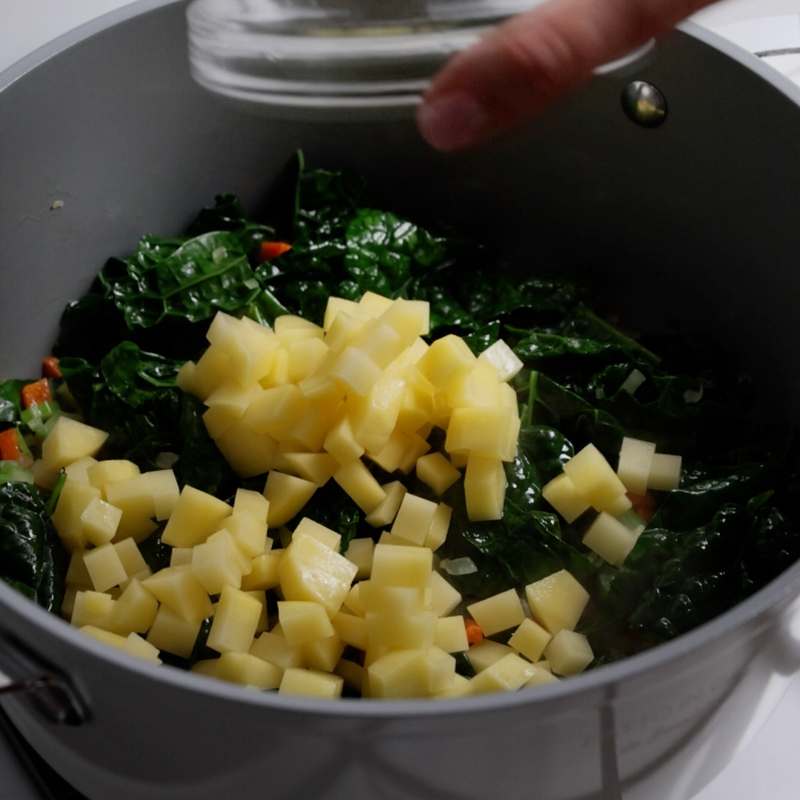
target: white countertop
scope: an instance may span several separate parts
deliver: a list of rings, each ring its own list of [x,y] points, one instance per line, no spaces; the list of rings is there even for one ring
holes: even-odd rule
[[[725,771],[694,799],[699,800],[795,800],[800,796],[800,760],[796,752],[800,734],[800,678],[795,678],[781,704],[763,728]],[[796,0],[725,0],[695,15],[694,20],[751,52],[762,54],[772,52],[764,60],[800,84],[800,53],[775,52],[800,48],[800,2]],[[0,71],[63,33],[108,12],[129,4],[132,0],[0,0]],[[0,763],[4,788],[3,795],[15,800],[33,800],[38,796],[23,775],[15,776],[13,762],[0,745]]]

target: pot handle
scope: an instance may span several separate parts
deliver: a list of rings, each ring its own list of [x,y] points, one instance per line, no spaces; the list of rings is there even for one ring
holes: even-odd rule
[[[0,632],[0,698],[6,695],[14,695],[27,698],[34,709],[51,722],[73,726],[81,725],[90,718],[89,707],[69,679],[18,643],[5,633]]]

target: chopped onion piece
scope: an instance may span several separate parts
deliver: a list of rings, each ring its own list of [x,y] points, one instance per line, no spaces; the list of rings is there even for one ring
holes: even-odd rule
[[[621,391],[626,391],[632,395],[633,395],[638,388],[645,382],[646,377],[642,372],[635,368],[628,376],[623,383],[620,388]]]
[[[683,396],[686,403],[696,403],[700,401],[703,396],[703,386],[701,385],[699,389],[695,390],[691,389],[686,390]]]
[[[471,558],[467,557],[461,557],[453,559],[443,559],[440,563],[440,567],[449,574],[458,576],[472,574],[479,570]]]
[[[156,457],[154,463],[160,469],[171,469],[176,464],[179,459],[177,454],[169,452],[160,452]]]

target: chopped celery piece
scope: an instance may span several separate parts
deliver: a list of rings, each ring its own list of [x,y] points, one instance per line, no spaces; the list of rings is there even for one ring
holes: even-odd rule
[[[15,462],[11,461],[0,462],[0,483],[17,482],[22,482],[30,484],[34,484],[34,476],[31,471],[22,467]]]

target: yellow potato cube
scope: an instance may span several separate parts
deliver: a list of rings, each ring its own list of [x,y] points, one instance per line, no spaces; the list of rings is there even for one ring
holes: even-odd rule
[[[207,641],[209,647],[222,653],[231,651],[248,652],[255,636],[263,608],[259,600],[247,593],[231,586],[225,586],[222,590],[213,618]]]
[[[225,418],[229,420],[228,425],[234,421],[242,419],[249,406],[257,387],[255,383],[242,384],[235,378],[224,380],[205,400],[205,405],[210,409],[214,409],[214,413],[221,420]]]
[[[682,461],[681,456],[655,453],[653,457],[648,478],[648,487],[657,490],[666,491],[678,488],[680,484],[680,478]]]
[[[64,470],[68,479],[74,481],[85,483],[91,483],[88,476],[88,472],[89,468],[99,463],[96,459],[90,456],[86,456],[75,461],[65,467]]]
[[[562,629],[555,635],[544,651],[553,673],[564,676],[579,674],[584,671],[594,659],[594,655],[588,641],[584,635],[567,629]]]
[[[507,482],[505,471],[502,460],[471,454],[468,459],[464,482],[465,498],[469,519],[475,521],[493,520],[502,518]]]
[[[238,488],[236,492],[234,500],[233,509],[234,513],[245,511],[250,513],[266,526],[268,517],[269,507],[269,501],[259,492],[242,488]]]
[[[285,670],[278,690],[279,694],[285,694],[335,699],[342,695],[344,681],[340,676],[316,670],[306,669],[290,668]]]
[[[472,369],[477,359],[463,339],[453,334],[449,334],[433,342],[417,363],[417,367],[423,376],[436,388],[446,391]]]
[[[547,645],[552,640],[552,635],[534,620],[526,617],[509,639],[508,643],[516,652],[520,653],[531,662],[539,661]]]
[[[433,520],[437,507],[436,503],[411,493],[405,493],[391,529],[391,533],[417,545],[423,545]]]
[[[263,553],[252,559],[250,571],[243,575],[241,585],[242,590],[266,590],[274,588],[280,584],[279,571],[279,565],[284,551],[278,551]]]
[[[81,458],[89,456],[95,456],[107,439],[109,434],[103,431],[63,415],[58,418],[42,444],[42,460],[46,469],[53,470],[58,470]]]
[[[359,603],[364,612],[390,613],[400,615],[413,615],[429,609],[426,603],[427,589],[412,587],[390,586],[377,583],[371,580],[367,580],[360,583]]]
[[[185,381],[191,392],[200,399],[204,401],[212,394],[215,389],[225,381],[230,373],[230,358],[228,354],[219,348],[212,346],[206,349],[191,371],[186,374]]]
[[[381,313],[379,320],[393,328],[400,336],[406,347],[410,347],[418,337],[427,335],[430,331],[430,305],[428,301],[412,300],[397,298]]]
[[[559,678],[546,669],[541,668],[540,664],[534,664],[531,676],[525,684],[526,687],[532,687],[559,682]]]
[[[478,360],[488,362],[496,371],[501,381],[507,381],[517,375],[524,365],[504,340],[499,339],[478,355]]]
[[[153,594],[144,587],[140,580],[134,578],[128,584],[116,602],[113,612],[114,623],[123,629],[140,633],[144,633],[153,625],[158,609],[158,602]]]
[[[417,431],[432,418],[434,409],[433,401],[434,391],[432,386],[423,387],[407,379],[405,389],[398,413],[396,427],[401,431],[408,433],[413,433]]]
[[[382,372],[380,368],[367,354],[355,347],[348,345],[336,358],[329,370],[329,375],[337,381],[348,390],[359,396],[364,396],[381,376]]]
[[[253,396],[243,417],[244,424],[259,434],[267,434],[279,442],[287,438],[293,428],[300,420],[306,412],[308,401],[299,388],[292,383],[265,389],[259,389]]]
[[[121,632],[114,618],[116,601],[111,595],[89,589],[76,592],[71,619],[72,625],[79,628],[90,625],[114,632]]]
[[[367,318],[378,318],[391,307],[394,301],[390,298],[371,291],[368,291],[363,294],[358,303],[357,307],[357,311],[360,316]]]
[[[369,640],[365,618],[348,613],[338,612],[334,616],[331,622],[336,633],[345,644],[364,651],[368,648]]]
[[[628,490],[640,495],[644,495],[648,487],[648,481],[653,457],[656,447],[654,443],[625,436],[622,441],[617,469],[618,476]]]
[[[342,488],[365,514],[370,514],[385,498],[385,492],[377,480],[370,472],[362,461],[356,460],[338,469],[333,476],[334,481]]]
[[[563,472],[551,480],[542,488],[542,497],[564,518],[567,523],[571,523],[589,509],[590,505],[585,496],[578,492],[569,476]]]
[[[124,581],[127,577],[124,567],[114,546],[109,542],[86,552],[84,556],[84,562],[91,579],[93,587],[96,591],[104,592]]]
[[[344,556],[358,568],[355,577],[356,580],[361,580],[370,577],[375,544],[371,538],[359,538],[351,540],[346,551],[344,552]]]
[[[430,587],[432,570],[432,563],[433,553],[427,548],[420,548],[408,547],[378,543],[374,550],[372,571],[370,580],[379,585],[426,589]]]
[[[604,509],[607,504],[612,502],[626,491],[625,486],[602,454],[593,444],[589,444],[564,464],[564,472],[569,476],[577,491],[585,497],[592,507],[599,511]]]
[[[301,645],[319,639],[325,638],[333,635],[335,630],[323,606],[311,601],[278,601],[278,617],[287,643],[292,646]]]
[[[450,452],[465,451],[473,454],[505,461],[513,461],[516,451],[516,437],[518,421],[511,409],[504,407],[465,407],[453,409],[447,431],[445,442],[445,451]]]
[[[316,639],[301,645],[309,669],[333,673],[345,649],[345,644],[335,632],[330,636],[320,639]]]
[[[358,302],[337,296],[330,296],[327,301],[323,322],[323,328],[326,333],[330,330],[333,323],[339,313],[344,312],[350,316],[356,313],[358,308]]]
[[[81,516],[92,501],[101,497],[101,490],[95,487],[78,481],[65,480],[59,495],[55,511],[52,516],[53,523],[65,548],[70,551],[78,548],[83,549],[88,542],[87,536]]]
[[[93,545],[99,546],[109,542],[114,538],[122,516],[122,510],[106,502],[99,497],[93,497],[80,516],[86,540]]]
[[[314,452],[310,453],[300,452],[281,453],[283,470],[309,481],[319,486],[325,485],[340,465],[340,462],[327,452]]]
[[[202,622],[190,622],[182,618],[162,604],[158,609],[155,619],[146,636],[146,641],[160,650],[168,652],[183,658],[188,658],[191,654],[198,636]]]
[[[242,422],[232,424],[221,436],[213,436],[215,443],[231,467],[240,477],[247,478],[266,473],[274,467],[278,446],[278,441],[268,434],[258,434]]]
[[[435,551],[445,542],[448,533],[453,510],[451,507],[443,503],[438,503],[432,521],[423,545],[430,550]]]
[[[134,462],[123,459],[110,459],[99,461],[92,459],[93,463],[87,463],[86,474],[89,483],[103,491],[107,483],[135,476],[140,473],[140,469]],[[79,460],[86,463],[83,459]]]
[[[498,643],[490,639],[484,639],[480,643],[470,646],[467,652],[467,655],[471,665],[477,674],[481,672],[493,664],[510,654],[514,654],[514,650],[510,646]]]
[[[365,671],[363,666],[347,659],[340,659],[333,672],[344,680],[344,686],[357,695],[361,695],[364,684],[364,677]]]
[[[486,361],[478,360],[473,366],[471,370],[462,376],[447,390],[445,394],[448,405],[452,408],[467,407],[488,407],[501,405],[500,394],[501,381],[496,369]]]
[[[272,632],[261,634],[252,644],[250,648],[251,654],[280,668],[281,671],[292,668],[304,668],[308,666],[302,647],[289,645],[278,625]]]
[[[322,444],[326,452],[335,458],[339,465],[345,465],[361,457],[364,452],[364,447],[355,439],[349,417],[343,410],[328,432]]]
[[[205,541],[209,535],[218,529],[232,512],[232,506],[210,494],[187,485],[183,489],[162,534],[162,542],[175,547],[190,547]]]
[[[195,545],[192,550],[191,570],[209,595],[220,594],[225,586],[231,586],[237,589],[241,587],[243,571],[243,561],[242,554],[232,534],[225,528],[211,535],[205,542]],[[251,566],[249,560],[246,565]]]
[[[510,653],[487,667],[475,676],[470,683],[470,694],[479,694],[504,691],[515,691],[527,683],[533,675],[534,665],[514,653]]]
[[[68,585],[78,586],[82,588],[91,588],[91,579],[85,565],[84,556],[87,551],[82,549],[76,549],[71,552],[68,568],[65,577],[65,583]]]
[[[286,523],[299,513],[317,489],[317,484],[292,475],[272,470],[268,475],[264,491],[264,496],[269,502],[268,523],[270,527],[278,527]]]
[[[275,333],[284,346],[295,341],[312,338],[318,339],[322,339],[324,335],[323,328],[304,318],[296,315],[287,314],[276,317],[274,324]]]
[[[262,690],[278,689],[283,673],[280,668],[266,661],[246,652],[229,652],[221,653],[213,676],[223,680]]]
[[[290,382],[297,383],[313,373],[316,368],[322,363],[328,354],[330,348],[322,339],[314,338],[292,341],[288,346],[289,360],[288,378]]]
[[[478,624],[486,637],[519,625],[525,618],[525,611],[519,597],[513,588],[467,606],[467,611]]]
[[[186,548],[173,548],[171,549],[169,566],[178,566],[187,565],[191,566],[194,548],[190,547]]]
[[[552,636],[562,629],[574,630],[589,600],[589,594],[567,570],[560,570],[525,587],[526,597],[532,615]]]
[[[148,642],[135,632],[131,632],[125,639],[125,643],[123,648],[126,652],[157,664],[163,663],[159,656],[159,650],[155,646]]]
[[[211,615],[213,611],[211,602],[206,591],[190,567],[186,566],[165,567],[143,581],[144,587],[154,595],[163,606],[188,623],[198,624]]]
[[[431,574],[431,584],[430,607],[441,617],[445,617],[451,613],[461,602],[463,596],[439,573],[434,570]]]
[[[365,319],[343,310],[336,314],[326,334],[325,341],[329,348],[329,354],[339,354],[348,347],[365,324]],[[325,366],[318,369],[328,372]],[[332,359],[329,365],[333,363]]]
[[[630,529],[617,519],[606,512],[600,512],[587,530],[582,540],[586,546],[605,560],[612,564],[618,565],[622,563],[633,548],[644,526],[641,526],[634,530]]]
[[[405,383],[403,379],[387,370],[373,384],[363,396],[350,398],[348,406],[348,412],[354,438],[370,453],[379,453],[387,444],[394,430],[405,393]]]
[[[279,565],[280,586],[285,600],[306,600],[316,602],[324,606],[330,618],[339,610],[349,590],[358,568],[340,554],[334,551],[315,538],[301,533],[293,536],[291,544],[286,549]]]
[[[147,472],[147,481],[149,482],[153,497],[155,518],[160,521],[166,520],[172,515],[180,495],[180,489],[174,472],[171,468]]]
[[[414,614],[368,611],[365,616],[366,623],[369,640],[371,645],[381,645],[391,648],[426,648],[432,645],[434,641],[438,616],[434,611],[424,611]]]
[[[418,478],[433,489],[436,494],[441,495],[461,478],[461,473],[444,455],[438,452],[434,452],[420,457],[416,463],[416,473]]]
[[[373,318],[368,320],[351,341],[350,346],[362,352],[374,362],[379,369],[383,370],[402,353],[406,346],[399,333],[390,325],[378,319]]]
[[[218,312],[212,321],[207,332],[207,338],[213,349],[227,355],[229,362],[227,374],[232,376],[244,386],[251,386],[268,372],[279,341],[272,330],[247,318],[238,319],[223,312]]]
[[[434,641],[434,645],[446,652],[450,653],[467,651],[469,647],[463,616],[459,615],[457,616],[451,616],[441,617],[437,620]]]
[[[384,498],[365,518],[367,523],[376,528],[387,526],[394,520],[403,498],[407,491],[406,487],[399,481],[394,481],[381,486],[385,494]]]

